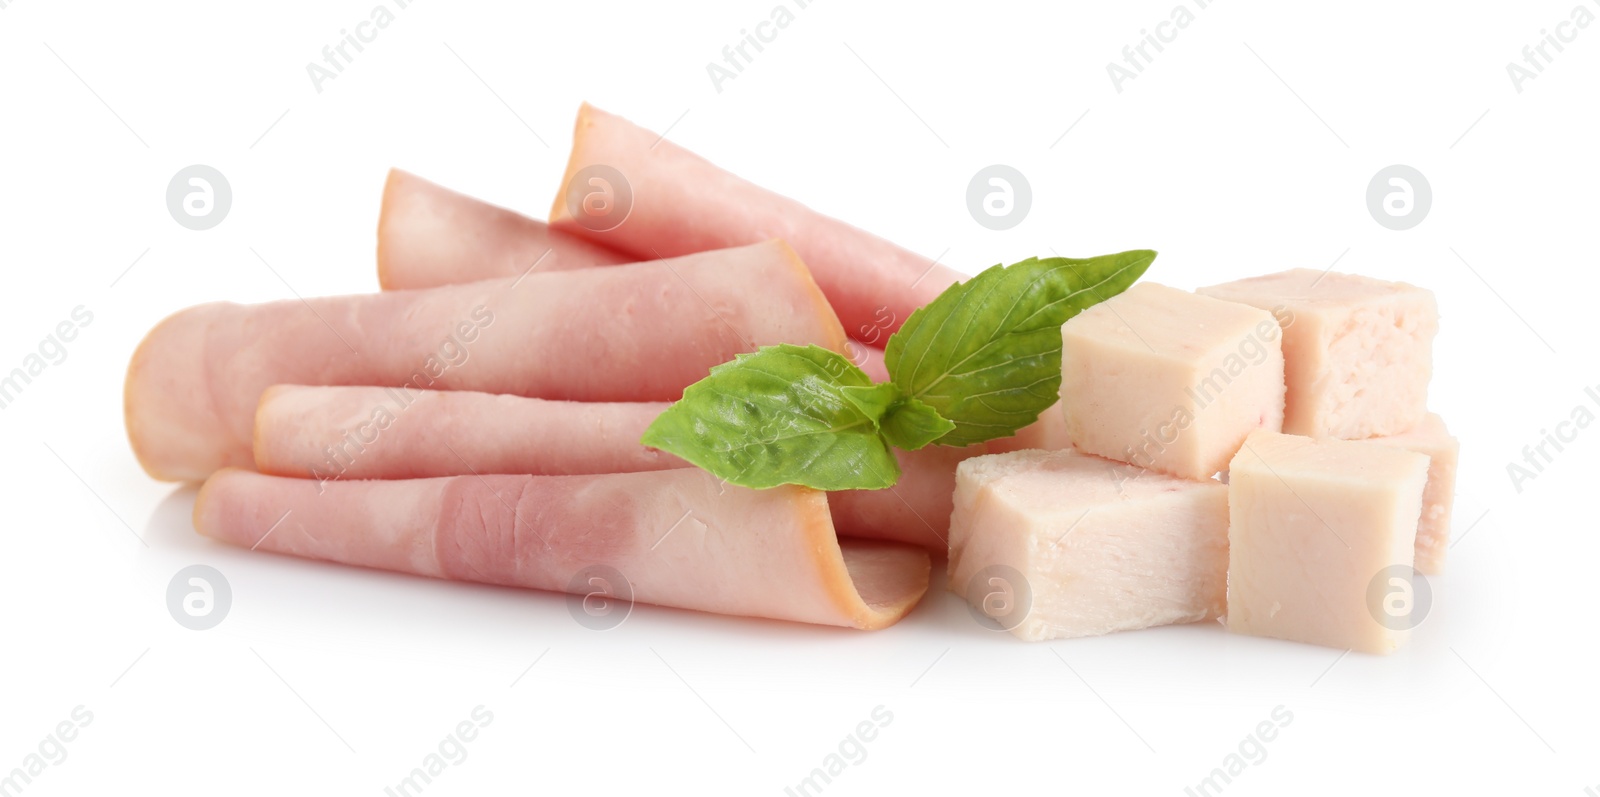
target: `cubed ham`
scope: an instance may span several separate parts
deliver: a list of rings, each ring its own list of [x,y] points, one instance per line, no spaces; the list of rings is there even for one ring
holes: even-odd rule
[[[1231,631],[1372,653],[1389,653],[1405,641],[1409,628],[1407,612],[1415,540],[1429,468],[1429,457],[1397,447],[1370,442],[1312,438],[1264,432],[1252,433],[1230,465],[1228,492],[1230,512],[1227,623]]]
[[[1442,573],[1450,544],[1452,511],[1460,447],[1458,440],[1450,434],[1442,418],[1430,412],[1414,429],[1398,435],[1371,438],[1371,442],[1399,447],[1430,457],[1430,466],[1415,546],[1415,568],[1424,574],[1435,575]]]
[[[1283,432],[1291,434],[1352,439],[1401,434],[1420,423],[1427,412],[1427,391],[1432,372],[1432,343],[1438,329],[1438,309],[1432,292],[1407,284],[1333,272],[1295,269],[1200,289],[1199,293],[1272,311],[1282,322],[1287,391]]]
[[[472,476],[411,480],[338,482],[329,485],[226,468],[209,478],[196,499],[193,524],[201,534],[242,547],[438,578],[553,591],[588,588],[579,576],[588,567],[605,566],[624,577],[635,601],[717,613],[869,629],[893,625],[915,605],[926,591],[930,568],[928,552],[914,547],[872,542],[839,543],[831,526],[825,493],[791,485],[759,491],[727,485],[699,469],[588,476]]]
[[[206,304],[176,313],[150,332],[131,358],[125,391],[126,420],[134,453],[150,475],[169,480],[201,479],[220,467],[251,465],[252,423],[262,391],[271,384],[354,385],[470,390],[574,401],[667,401],[740,352],[778,343],[813,344],[843,352],[846,340],[837,319],[793,250],[779,241],[655,262],[468,283],[417,291],[285,301],[262,305]]]
[[[877,345],[903,323],[912,311],[931,301],[963,275],[925,256],[919,255],[734,176],[659,135],[586,104],[579,109],[569,164],[550,214],[550,226],[644,259],[675,256],[704,250],[743,245],[778,237],[790,242],[809,265],[851,337]],[[568,194],[574,180],[588,167],[604,167],[620,175],[632,199],[624,200],[622,186],[608,186],[616,192],[601,201],[605,216],[598,220],[574,216]],[[576,196],[589,196],[591,185],[578,185]]]
[[[398,169],[391,169],[384,188],[377,235],[377,266],[380,285],[386,290],[426,288],[469,281],[519,276],[533,268],[544,272],[626,263],[646,259],[625,255],[581,238],[550,229],[543,223],[464,195]]]
[[[1208,479],[1226,466],[1247,435],[1256,430],[1280,430],[1284,406],[1283,357],[1278,323],[1269,312],[1143,281],[1124,292],[1086,310],[1063,325],[1061,408],[1072,444],[1081,451],[1192,479]]]
[[[1218,482],[1179,479],[1073,451],[1023,451],[972,458],[959,465],[950,540],[949,588],[983,611],[989,601],[1010,611],[1012,602],[1031,596],[1025,615],[1003,622],[1019,639],[1038,640],[1088,636],[1221,617],[1226,591],[1228,516],[1227,487]]]

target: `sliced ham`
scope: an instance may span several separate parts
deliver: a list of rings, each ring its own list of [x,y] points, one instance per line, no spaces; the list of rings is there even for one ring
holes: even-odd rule
[[[382,290],[416,289],[522,275],[532,271],[560,271],[635,262],[642,258],[621,254],[576,236],[549,228],[546,224],[456,192],[400,170],[391,169],[384,191],[379,225],[378,262],[379,279]],[[851,333],[862,340],[852,342],[847,355],[876,381],[888,381],[883,349],[889,333],[870,327]]]
[[[317,482],[228,469],[211,476],[195,501],[194,524],[200,534],[243,547],[438,578],[583,594],[585,568],[604,565],[623,575],[635,601],[710,612],[867,629],[879,629],[899,621],[926,592],[931,565],[926,550],[884,543],[838,541],[830,521],[826,493],[790,486],[758,491],[728,486],[699,469],[586,476],[490,475],[395,481]]]
[[[964,460],[987,452],[986,446],[982,444],[961,448],[933,445],[914,451],[895,450],[894,454],[902,472],[901,479],[892,487],[880,490],[843,491],[830,494],[835,525],[845,534],[916,544],[942,553],[947,550],[957,466]]]
[[[895,331],[914,310],[927,303],[963,276],[958,272],[849,225],[816,212],[795,201],[742,180],[654,133],[586,104],[579,110],[571,157],[550,217],[550,226],[645,259],[753,243],[776,236],[790,242],[812,268],[814,275],[852,337],[871,343]],[[592,166],[610,167],[622,175],[632,196],[620,225],[614,218],[595,220],[575,217],[569,208],[568,187],[581,171]],[[618,193],[610,212],[624,213],[623,201]]]
[[[456,192],[398,169],[391,169],[384,189],[377,236],[377,265],[380,284],[386,290],[427,288],[448,284],[522,275],[531,269],[546,272],[634,262],[644,258],[625,255],[573,235],[549,229],[544,223]]]
[[[220,467],[251,465],[252,422],[261,392],[271,384],[366,385],[471,390],[580,401],[660,401],[676,399],[684,389],[739,352],[784,342],[844,350],[844,331],[794,251],[780,241],[651,263],[544,274],[411,291],[243,306],[224,303],[197,306],[170,316],[150,332],[131,359],[125,391],[125,413],[132,449],[153,477],[172,480],[201,479]]]
[[[666,403],[593,403],[552,401],[466,391],[432,391],[397,388],[276,386],[264,392],[255,423],[254,463],[262,473],[319,480],[402,479],[479,474],[578,475],[693,467],[675,456],[641,445],[638,440]],[[957,464],[987,450],[982,446],[959,448],[932,446],[914,452],[896,451],[903,478],[891,489],[835,492],[829,497],[834,527],[845,536],[906,542],[939,551],[946,550]]]
[[[408,388],[277,386],[264,391],[255,418],[254,463],[262,473],[321,480],[402,479],[478,474],[571,475],[649,471],[692,466],[680,458],[639,444],[646,427],[669,405],[664,402],[579,402],[546,400],[471,391],[436,391]]]
[[[853,362],[865,372],[873,382],[886,382],[890,380],[885,361],[885,352],[883,348],[859,343],[851,341],[846,352]]]

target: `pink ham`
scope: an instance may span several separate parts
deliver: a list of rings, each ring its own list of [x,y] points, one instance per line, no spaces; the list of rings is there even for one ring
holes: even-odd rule
[[[886,382],[890,380],[885,361],[885,352],[883,348],[850,341],[847,345],[846,355],[875,382]]]
[[[681,459],[638,443],[645,429],[667,405],[663,403],[590,403],[551,401],[465,391],[433,391],[393,388],[273,386],[263,394],[255,425],[254,463],[262,473],[319,480],[399,479],[478,474],[570,475],[644,471],[692,467]],[[913,452],[895,452],[903,472],[900,482],[887,490],[834,492],[829,499],[834,525],[841,535],[909,543],[944,551],[958,463],[987,449],[981,446],[962,449],[932,446]]]
[[[469,197],[398,169],[391,169],[383,194],[379,225],[378,268],[382,290],[414,289],[523,275],[536,260],[538,271],[572,270],[641,260],[552,228],[541,222]],[[877,315],[875,324],[851,333],[862,340],[852,342],[845,353],[875,381],[888,381],[883,348],[887,338],[887,308]]]
[[[825,494],[796,486],[757,491],[725,485],[699,469],[588,476],[467,476],[419,480],[319,483],[228,469],[211,476],[196,500],[193,523],[200,534],[243,547],[438,578],[587,594],[586,567],[606,566],[623,575],[635,601],[703,611],[866,629],[884,628],[901,619],[927,591],[930,566],[928,552],[913,547],[871,542],[841,542],[834,536]]]
[[[649,471],[692,466],[681,459],[639,444],[646,427],[669,405],[664,402],[569,402],[467,391],[435,391],[400,388],[279,386],[265,390],[255,417],[254,463],[262,473],[321,480],[402,479],[477,474],[573,475]]]
[[[543,223],[456,192],[398,169],[392,169],[385,184],[378,228],[377,263],[380,285],[386,290],[427,288],[448,284],[521,275],[533,268],[545,272],[633,262],[643,259],[622,254],[570,234],[551,230]]]
[[[804,266],[786,244],[778,241],[653,263],[545,274],[412,291],[244,306],[223,303],[198,306],[170,316],[150,332],[131,359],[125,391],[125,413],[131,444],[142,466],[156,479],[202,479],[218,468],[251,464],[252,421],[263,389],[277,383],[434,387],[585,401],[656,401],[677,399],[682,389],[743,350],[785,342],[844,350],[844,332]]]
[[[916,544],[941,553],[947,550],[957,466],[966,459],[988,453],[984,444],[960,448],[933,445],[916,451],[895,450],[894,454],[901,468],[902,478],[892,487],[880,490],[843,491],[830,494],[835,525],[845,534]]]
[[[579,109],[571,158],[550,216],[550,226],[645,259],[747,244],[775,237],[789,241],[812,268],[818,282],[852,337],[876,343],[897,329],[912,312],[961,279],[962,274],[849,225],[817,213],[795,201],[746,182],[652,132],[586,104]],[[620,173],[631,191],[631,203],[619,225],[614,218],[575,217],[569,205],[568,188],[586,167],[608,167]],[[617,195],[612,205],[596,204],[591,207],[622,214],[622,199]],[[578,195],[593,185],[586,174],[578,187]]]

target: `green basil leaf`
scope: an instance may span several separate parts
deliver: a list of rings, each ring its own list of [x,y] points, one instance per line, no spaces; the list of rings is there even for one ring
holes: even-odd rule
[[[862,411],[860,391],[845,392],[845,388],[872,388],[870,378],[841,354],[814,346],[767,346],[712,368],[708,376],[685,390],[684,395],[649,426],[640,442],[678,456],[734,484],[758,489],[794,483],[822,490],[879,489],[891,486],[900,478],[898,463],[877,428],[878,419]]]
[[[841,387],[841,394],[874,422],[874,428],[878,428],[882,418],[892,405],[902,397],[899,388],[892,383],[884,383],[865,386],[849,385]]]
[[[962,446],[1012,435],[1057,401],[1061,378],[1061,325],[1084,309],[1125,290],[1142,275],[1157,255],[1153,250],[1138,250],[1087,259],[1054,258],[1026,260],[1007,267],[995,266],[966,281],[952,286],[928,305],[914,312],[887,344],[886,365],[894,383],[909,397],[926,403],[956,427],[937,441],[943,445]]]
[[[954,429],[955,424],[939,415],[932,406],[913,398],[905,398],[891,406],[880,423],[880,430],[884,437],[891,445],[904,450],[917,450],[941,438]]]

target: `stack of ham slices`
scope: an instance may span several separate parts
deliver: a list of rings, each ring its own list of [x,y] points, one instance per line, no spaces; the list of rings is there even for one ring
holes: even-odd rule
[[[653,418],[712,367],[764,345],[811,344],[839,351],[882,380],[882,341],[915,310],[959,279],[959,273],[742,180],[624,119],[586,106],[579,111],[570,163],[548,225],[480,202],[396,169],[385,186],[378,232],[380,293],[245,306],[221,303],[188,308],[159,323],[134,353],[126,380],[125,417],[132,447],[144,470],[159,480],[205,480],[193,513],[200,534],[254,549],[450,579],[563,591],[587,568],[604,565],[622,574],[637,601],[713,612],[873,629],[903,618],[927,590],[931,551],[946,551],[957,465],[971,455],[1063,444],[1059,412],[1005,441],[964,450],[934,446],[897,454],[905,476],[890,490],[824,493],[794,486],[758,491],[732,486],[637,441]],[[617,176],[628,198],[623,217],[600,225],[567,191],[597,168]]]

